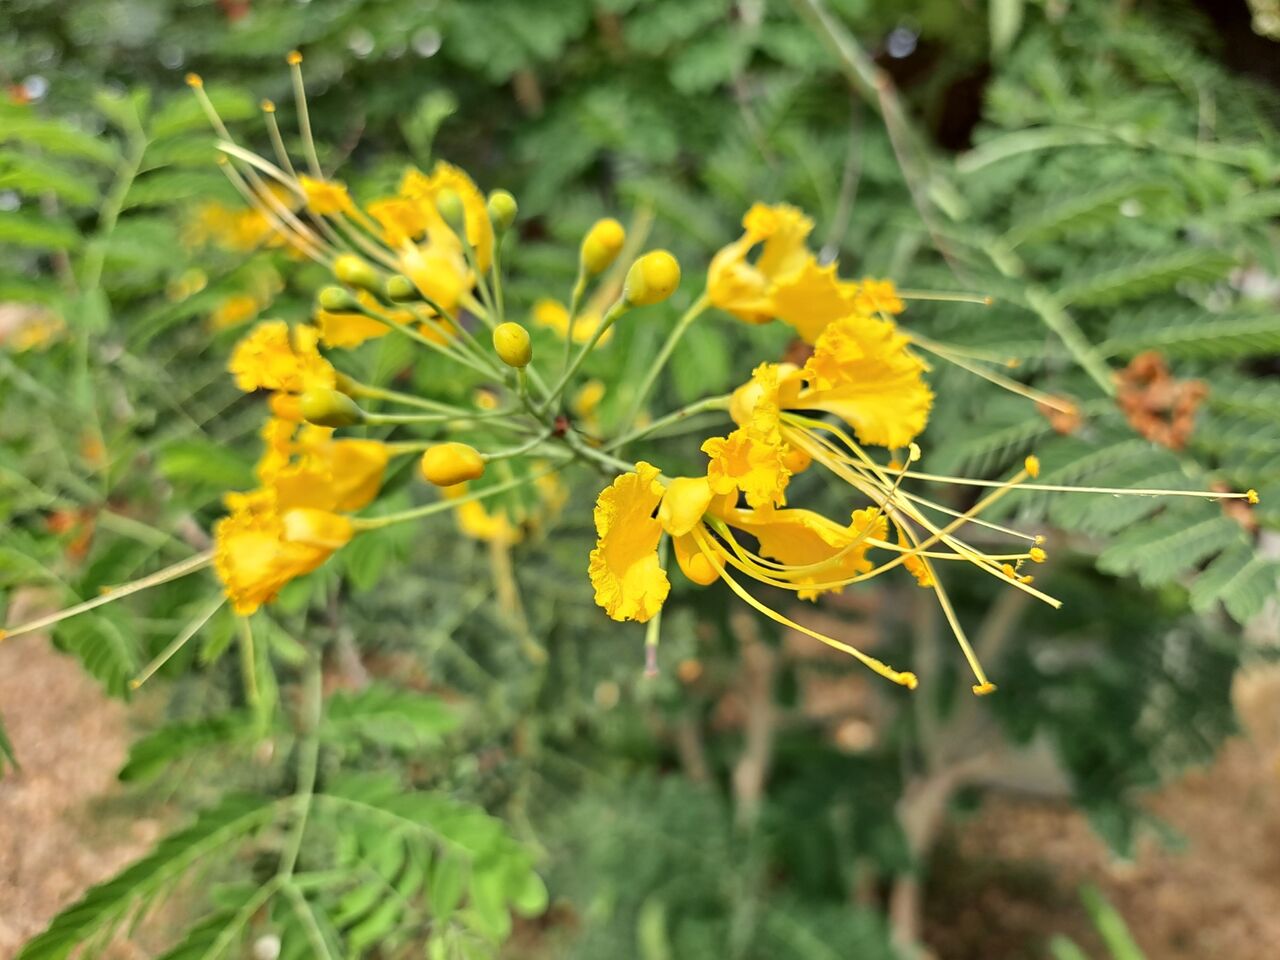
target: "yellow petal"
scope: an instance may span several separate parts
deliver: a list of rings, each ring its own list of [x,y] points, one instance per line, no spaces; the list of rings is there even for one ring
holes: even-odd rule
[[[599,542],[590,555],[589,574],[595,590],[595,601],[615,620],[647,621],[660,609],[670,589],[670,583],[658,560],[657,547],[663,528],[653,516],[662,498],[663,488],[657,481],[660,471],[649,463],[639,462],[634,473],[621,475],[599,495],[593,514]]]
[[[675,538],[689,533],[702,519],[712,500],[713,492],[706,477],[679,477],[669,483],[659,509],[658,518],[664,530]]]
[[[933,395],[922,377],[927,365],[909,349],[909,339],[891,322],[876,318],[848,317],[829,324],[817,340],[814,352],[802,369],[807,385],[788,405],[834,413],[853,427],[860,441],[892,448],[908,445],[926,426]]]
[[[830,560],[851,545],[856,545],[830,566],[807,574],[794,575],[787,578],[798,585],[833,582],[870,571],[874,565],[865,558],[869,545],[864,542],[867,537],[882,540],[887,530],[887,520],[873,507],[853,512],[850,526],[843,527],[827,518],[804,509],[738,511],[730,521],[734,526],[755,536],[760,543],[759,554],[785,564],[801,566]],[[815,599],[820,590],[800,590],[797,595],[802,599]]]

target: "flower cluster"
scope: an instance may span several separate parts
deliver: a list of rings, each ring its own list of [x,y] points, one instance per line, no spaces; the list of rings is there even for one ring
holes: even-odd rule
[[[979,296],[901,292],[888,280],[841,278],[836,264],[822,265],[807,243],[813,222],[793,206],[756,204],[744,215],[742,235],[710,258],[704,288],[678,320],[641,382],[616,392],[629,402],[612,436],[601,440],[597,413],[603,395],[619,386],[579,377],[586,359],[607,343],[618,322],[677,293],[680,264],[663,249],[639,254],[647,226],[600,219],[580,242],[576,280],[564,300],[546,296],[531,305],[529,326],[508,318],[501,257],[519,210],[507,191],[482,192],[465,172],[441,160],[429,172],[407,169],[394,195],[359,204],[344,183],[324,174],[310,130],[299,55],[291,54],[306,172],[285,151],[273,104],[263,103],[274,160],[236,143],[195,76],[188,78],[218,135],[222,169],[247,202],[248,214],[202,210],[205,232],[230,234],[239,245],[277,245],[323,265],[335,282],[317,292],[315,311],[305,321],[263,320],[234,347],[228,368],[241,390],[265,394],[268,411],[255,490],[228,494],[212,551],[116,591],[117,597],[212,564],[236,613],[247,616],[365,531],[453,511],[463,532],[503,551],[560,512],[567,499],[558,474],[578,465],[605,475],[593,515],[598,538],[586,564],[596,601],[610,618],[655,624],[672,588],[667,557],[696,586],[720,582],[760,613],[844,652],[896,683],[913,689],[917,677],[788,618],[745,587],[745,580],[810,601],[899,568],[936,599],[972,669],[978,695],[995,690],[974,653],[944,587],[943,566],[958,562],[1055,606],[1026,569],[1045,560],[1042,537],[993,522],[986,510],[1015,488],[1065,492],[1082,489],[1039,483],[1035,456],[1004,481],[942,476],[921,471],[920,439],[934,402],[925,355],[947,360],[1066,415],[1071,407],[1029,388],[966,355],[899,327],[898,318],[912,297],[985,301]],[[714,310],[751,325],[781,322],[795,329],[794,362],[756,362],[748,380],[730,395],[710,397],[652,420],[644,407],[688,327]],[[443,396],[472,395],[471,406],[363,382],[345,370],[341,353],[386,336],[401,336],[447,360],[455,381]],[[727,420],[726,429],[701,440],[706,467],[693,476],[668,475],[656,463],[624,459],[625,448],[702,412]],[[371,513],[393,458],[412,454],[438,498],[399,513]],[[793,503],[792,478],[819,471],[844,505],[836,518]],[[931,500],[917,489],[917,480],[987,489],[965,511]],[[484,502],[521,487],[538,505],[520,515]],[[1090,489],[1094,492],[1256,499],[1256,493]],[[1010,542],[997,553],[974,542],[975,528]],[[21,629],[31,629],[111,600],[100,597]],[[558,342],[549,359],[539,353],[548,335]]]

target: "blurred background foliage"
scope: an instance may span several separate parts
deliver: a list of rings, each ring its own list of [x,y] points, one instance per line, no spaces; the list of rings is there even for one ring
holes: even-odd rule
[[[502,501],[521,543],[477,542],[445,519],[368,534],[252,620],[250,643],[204,582],[181,581],[60,625],[53,637],[115,696],[176,636],[196,636],[161,672],[163,708],[121,773],[142,805],[173,796],[196,820],[57,921],[22,957],[63,957],[79,943],[97,950],[182,883],[166,957],[240,956],[241,944],[278,936],[286,956],[485,956],[738,957],[908,956],[925,935],[929,859],[953,816],[986,789],[1068,796],[1121,853],[1145,822],[1139,793],[1211,755],[1235,725],[1229,692],[1236,672],[1275,654],[1276,528],[1280,523],[1279,149],[1274,46],[1213,4],[1048,0],[981,3],[731,0],[313,0],[2,1],[0,129],[0,497],[0,583],[13,609],[72,602],[203,548],[224,491],[250,485],[261,411],[224,373],[229,347],[255,317],[308,318],[320,270],[225,228],[238,198],[212,163],[214,139],[181,77],[196,70],[237,138],[258,143],[260,97],[293,114],[284,51],[302,48],[321,160],[366,200],[391,188],[405,165],[446,158],[521,201],[510,291],[526,318],[539,297],[568,298],[578,239],[596,217],[615,212],[676,252],[693,280],[753,200],[796,202],[817,219],[816,240],[846,275],[891,276],[904,288],[989,292],[995,305],[913,302],[903,324],[953,349],[1010,361],[1001,372],[1076,403],[1078,416],[1055,415],[947,363],[934,364],[938,404],[922,444],[932,468],[994,476],[1034,449],[1050,483],[1260,490],[1260,506],[1011,495],[1005,515],[1049,532],[1054,557],[1037,579],[1065,602],[1061,612],[1024,609],[1024,595],[955,577],[956,601],[1002,690],[987,702],[969,700],[938,613],[907,583],[888,582],[826,602],[808,615],[931,679],[910,699],[737,611],[721,591],[675,591],[664,621],[658,678],[641,676],[641,632],[603,619],[584,575],[597,477],[570,475],[567,502]],[[654,414],[731,387],[788,345],[785,331],[712,318],[693,326],[650,407]],[[623,327],[587,369],[607,386],[592,428],[608,434],[684,302]],[[448,398],[478,386],[387,337],[353,354],[362,377]],[[320,784],[297,880],[265,910],[257,899],[290,851],[286,817],[312,741]],[[1074,943],[1045,940],[983,956],[1070,956]],[[661,440],[665,465],[699,464],[695,443]],[[387,485],[405,506],[416,494],[406,474]],[[0,763],[22,760],[0,729]],[[555,343],[534,321],[539,350]]]

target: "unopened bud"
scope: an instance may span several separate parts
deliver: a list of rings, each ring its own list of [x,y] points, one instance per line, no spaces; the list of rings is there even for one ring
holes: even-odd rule
[[[388,278],[385,285],[385,295],[393,302],[399,303],[416,301],[420,299],[420,294],[414,283],[402,274],[395,274]]]
[[[518,205],[513,195],[505,190],[500,189],[490,192],[487,203],[487,210],[491,221],[497,231],[502,232],[508,229],[514,222],[518,213]]]
[[[376,292],[381,288],[378,272],[365,260],[354,254],[341,254],[334,261],[333,270],[334,274],[339,280],[348,285]]]
[[[625,241],[625,229],[616,219],[606,218],[598,221],[590,228],[582,243],[580,252],[582,264],[589,275],[596,275],[607,269],[617,257]]]
[[[436,486],[447,487],[477,479],[482,476],[485,470],[485,462],[481,454],[471,446],[458,442],[445,442],[434,446],[425,451],[420,462],[420,470],[426,480]]]
[[[320,290],[317,296],[317,302],[322,309],[333,312],[351,311],[358,308],[359,304],[349,291],[344,288],[336,286],[326,286]]]
[[[363,422],[364,414],[358,405],[346,394],[326,388],[314,388],[300,394],[299,405],[303,419],[312,424],[327,427],[345,427]]]
[[[522,368],[528,365],[532,356],[532,349],[529,335],[526,329],[518,323],[505,322],[495,328],[492,335],[493,347],[505,365],[516,368]]]
[[[456,191],[447,188],[440,191],[435,198],[435,203],[437,210],[447,225],[460,234],[465,230],[465,209],[461,198]]]
[[[679,285],[681,274],[678,262],[673,255],[663,249],[646,253],[634,263],[628,272],[624,286],[624,298],[627,303],[634,306],[652,305],[667,299]]]

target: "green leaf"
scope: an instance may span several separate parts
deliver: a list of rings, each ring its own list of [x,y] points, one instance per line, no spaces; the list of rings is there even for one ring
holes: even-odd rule
[[[1280,352],[1280,312],[1271,311],[1246,313],[1213,314],[1198,310],[1177,312],[1152,309],[1136,317],[1116,319],[1112,336],[1099,346],[1099,351],[1112,356],[1132,356],[1146,350],[1157,349],[1172,359],[1197,358],[1227,358],[1268,355]]]
[[[100,682],[111,696],[125,697],[129,692],[128,681],[136,674],[140,666],[136,640],[122,613],[106,605],[94,611],[63,621],[55,628],[54,637],[58,646],[79,658],[88,673]]]
[[[91,160],[108,167],[113,166],[119,156],[113,141],[83,131],[63,121],[39,117],[26,112],[5,112],[0,115],[0,142],[16,142],[37,146],[56,156],[71,157]]]
[[[465,891],[467,876],[467,864],[459,858],[452,856],[439,857],[433,864],[428,885],[428,897],[432,912],[438,922],[443,923],[449,919],[460,902]]]
[[[1101,265],[1094,271],[1086,270],[1068,279],[1056,292],[1056,301],[1061,305],[1102,306],[1139,298],[1169,288],[1182,281],[1212,281],[1225,276],[1235,264],[1235,257],[1215,249],[1191,247],[1170,254],[1148,257],[1118,266]],[[1114,261],[1112,257],[1103,262],[1108,264]]]
[[[1232,617],[1240,623],[1245,623],[1260,610],[1268,599],[1276,595],[1280,573],[1280,565],[1258,554],[1251,543],[1243,542],[1224,551],[1199,575],[1191,586],[1190,599],[1192,608],[1200,612],[1207,612],[1220,600]]]
[[[159,452],[158,463],[160,471],[170,482],[187,484],[200,490],[213,489],[218,491],[247,489],[253,486],[254,480],[251,465],[234,450],[212,440],[190,439],[170,443]]]
[[[198,99],[189,93],[182,93],[173,97],[152,116],[148,129],[149,137],[154,140],[164,140],[185,134],[209,129],[209,121]],[[258,104],[254,97],[246,90],[219,83],[206,89],[206,93],[224,122],[250,119],[258,113]]]
[[[1022,25],[1025,0],[990,0],[989,17],[989,27],[992,53],[998,59],[1011,47]]]
[[[1120,216],[1120,207],[1125,201],[1145,198],[1169,188],[1165,180],[1126,180],[1114,183],[1107,183],[1095,189],[1072,193],[1061,199],[1037,205],[1035,213],[1015,223],[1002,238],[1003,243],[1011,248],[1030,241],[1043,241],[1108,222]]]
[[[47,194],[52,194],[65,203],[77,206],[88,206],[96,203],[99,197],[99,190],[96,181],[75,168],[45,156],[38,157],[13,153],[0,154],[0,189],[13,190],[28,197],[37,197]]]
[[[171,892],[185,874],[211,854],[226,858],[235,844],[271,820],[277,811],[275,799],[253,796],[231,796],[225,798],[215,807],[201,813],[192,825],[163,839],[150,854],[111,879],[90,889],[80,900],[57,915],[46,931],[27,944],[18,955],[17,960],[66,960],[76,948],[94,937],[103,936],[146,909],[149,904]]]
[[[394,748],[409,749],[437,743],[458,724],[457,714],[436,697],[376,684],[355,692],[341,691],[334,694],[327,703],[322,736],[340,740],[358,739]]]
[[[1052,938],[1049,943],[1049,949],[1053,960],[1091,960],[1081,948],[1072,941],[1059,935]]]
[[[250,715],[242,713],[229,713],[193,722],[169,724],[154,731],[133,744],[130,750],[128,760],[117,776],[124,782],[133,782],[153,777],[173,762],[187,758],[198,751],[239,742],[252,738],[257,728]]]
[[[1214,505],[1198,510],[1169,509],[1153,522],[1141,524],[1125,532],[1098,557],[1098,567],[1105,572],[1117,574],[1135,574],[1145,586],[1155,586],[1171,581],[1179,575],[1193,569],[1203,560],[1238,541],[1242,535],[1239,526]]]
[[[71,222],[62,218],[25,211],[0,211],[0,244],[10,244],[21,247],[62,251],[76,248],[81,242],[80,235]]]

